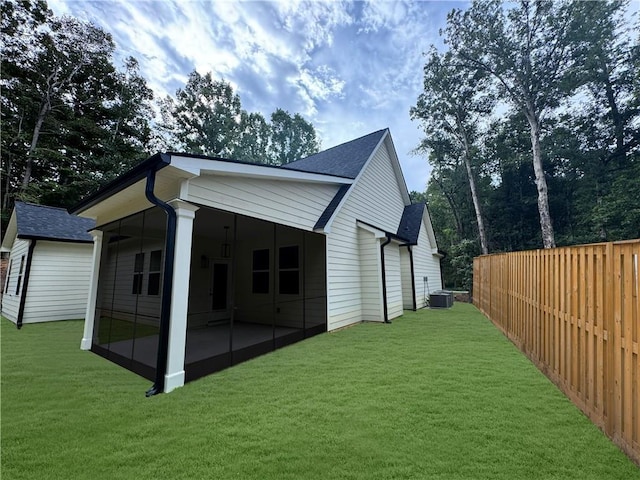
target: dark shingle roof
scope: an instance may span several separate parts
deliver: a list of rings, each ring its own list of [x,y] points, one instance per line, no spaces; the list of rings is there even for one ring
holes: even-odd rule
[[[314,227],[316,229],[324,228],[350,187],[350,185],[342,185],[324,211],[319,218]]]
[[[31,238],[78,242],[93,242],[92,236],[87,231],[95,227],[95,220],[70,215],[65,209],[20,202],[15,202],[17,226],[17,237],[22,238]]]
[[[356,178],[362,168],[388,129],[384,129],[328,149],[300,160],[292,162],[281,167],[288,169],[313,173],[325,174],[353,179]]]
[[[425,206],[425,203],[418,203],[405,206],[401,220],[398,229],[397,236],[406,239],[411,244],[417,244],[419,234]]]

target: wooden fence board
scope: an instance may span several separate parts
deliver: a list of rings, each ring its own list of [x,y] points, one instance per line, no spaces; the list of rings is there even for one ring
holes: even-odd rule
[[[474,304],[558,386],[597,425],[640,466],[640,351],[640,239],[562,248],[481,256],[474,260]]]

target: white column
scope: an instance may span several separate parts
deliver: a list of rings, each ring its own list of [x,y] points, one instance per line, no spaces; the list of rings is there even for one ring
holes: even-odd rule
[[[84,331],[81,346],[81,350],[91,350],[93,334],[96,308],[97,292],[100,269],[100,265],[102,250],[103,231],[97,230],[93,230],[90,232],[93,237],[92,273],[90,281],[86,312],[85,316]]]
[[[173,286],[171,294],[170,324],[167,357],[167,367],[165,377],[164,388],[165,394],[184,385],[185,375],[184,367],[185,361],[188,302],[193,224],[195,213],[199,208],[181,200],[173,200],[168,203],[175,209],[177,217],[174,264],[173,269]]]

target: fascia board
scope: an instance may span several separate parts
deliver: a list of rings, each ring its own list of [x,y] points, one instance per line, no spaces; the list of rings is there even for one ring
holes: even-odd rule
[[[11,251],[14,242],[17,236],[17,225],[16,212],[15,207],[12,213],[8,224],[3,237],[1,245],[2,251]]]
[[[423,221],[426,227],[430,245],[432,246],[432,252],[437,255],[438,249],[435,235],[431,221],[427,204],[423,211]]]
[[[388,136],[388,149],[392,162],[392,167],[396,176],[399,186],[401,195],[405,204],[406,205],[410,205],[411,201],[406,183],[393,141],[391,136],[392,135],[388,134],[384,137],[386,141]]]
[[[276,168],[269,166],[254,164],[245,164],[208,159],[193,158],[176,155],[171,155],[171,166],[189,173],[195,176],[204,175],[221,175],[295,181],[312,183],[335,184],[352,184],[354,180],[347,178],[328,175]]]

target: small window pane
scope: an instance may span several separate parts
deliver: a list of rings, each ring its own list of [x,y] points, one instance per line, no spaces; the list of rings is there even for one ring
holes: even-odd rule
[[[9,283],[11,275],[12,267],[13,263],[13,259],[12,258],[9,264],[8,271],[5,281],[5,286],[4,293],[7,294],[9,289]]]
[[[135,256],[134,272],[143,272],[144,266],[144,253],[137,253]]]
[[[133,275],[132,295],[133,294],[141,294],[142,292],[142,286],[143,274],[141,273],[137,273]]]
[[[149,274],[148,285],[148,295],[158,295],[160,290],[160,274],[159,272],[157,273],[151,273]]]
[[[161,264],[162,254],[161,250],[155,250],[157,251],[152,251],[150,254],[150,266],[149,270],[152,272],[156,272],[161,270]]]
[[[298,246],[290,246],[288,247],[281,247],[279,250],[279,269],[297,269],[299,265],[298,254]]]
[[[299,270],[295,270],[291,271],[279,271],[279,288],[280,294],[290,294],[295,295],[299,294]]]
[[[263,249],[261,250],[253,250],[253,270],[269,270],[269,249]]]
[[[265,294],[269,293],[269,272],[253,272],[253,284],[252,293],[259,294]]]

